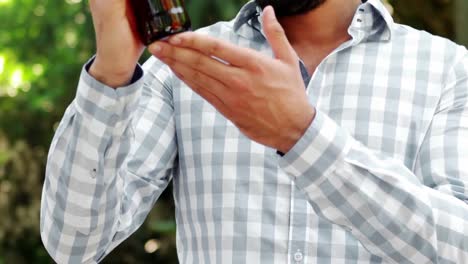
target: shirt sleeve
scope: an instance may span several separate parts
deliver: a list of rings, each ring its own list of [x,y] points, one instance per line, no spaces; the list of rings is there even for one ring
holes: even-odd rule
[[[108,87],[91,77],[84,68],[79,82],[76,97],[66,111],[54,136],[49,152],[41,206],[41,237],[46,248],[54,260],[59,263],[95,263],[99,261],[140,226],[143,222],[154,203],[170,181],[176,154],[175,129],[173,113],[170,70],[160,62],[152,58],[143,67],[145,71],[144,78],[142,68],[137,66],[134,79],[128,86],[115,89]]]
[[[437,111],[433,117],[432,123],[421,145],[414,168],[409,169],[400,161],[385,157],[372,151],[360,143],[323,113],[318,111],[316,118],[299,142],[280,161],[280,165],[293,179],[299,188],[307,194],[310,203],[318,214],[352,233],[370,252],[383,258],[385,262],[394,263],[466,263],[468,259],[468,169],[468,73],[468,55],[465,55],[453,68],[448,76]]]

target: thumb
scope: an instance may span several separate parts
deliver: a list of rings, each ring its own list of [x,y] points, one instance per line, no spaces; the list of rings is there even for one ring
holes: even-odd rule
[[[263,19],[262,19],[264,31],[267,39],[273,51],[276,58],[285,62],[292,63],[297,63],[297,55],[293,48],[289,42],[286,35],[284,30],[281,25],[278,21],[276,17],[275,12],[272,6],[266,6],[263,11]]]

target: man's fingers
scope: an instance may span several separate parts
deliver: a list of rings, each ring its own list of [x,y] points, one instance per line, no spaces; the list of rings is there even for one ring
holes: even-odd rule
[[[153,54],[164,61],[164,58],[168,58],[182,64],[188,65],[188,67],[195,69],[221,82],[226,82],[230,79],[228,77],[233,75],[234,68],[222,62],[204,54],[197,51],[185,48],[179,47],[174,47],[166,43],[162,42],[157,43],[152,45],[148,48]],[[160,49],[158,52],[154,46],[157,45]]]
[[[288,63],[297,63],[298,59],[296,53],[291,45],[288,40],[284,30],[281,25],[278,21],[276,17],[274,9],[270,6],[266,6],[263,11],[263,23],[264,31],[266,35],[268,41],[271,46],[275,56],[278,59]]]
[[[225,41],[205,35],[193,32],[186,32],[174,36],[169,39],[169,43],[176,46],[192,49],[196,50],[209,56],[213,56],[225,62],[234,66],[241,67],[245,67],[249,61],[253,59],[253,51],[247,48],[240,47]]]
[[[218,110],[225,115],[228,113],[228,107],[224,104],[223,97],[227,97],[231,95],[226,94],[227,90],[224,84],[213,78],[186,65],[174,60],[170,58],[165,58],[164,61],[171,69],[177,77],[178,77],[184,82],[193,90],[202,97],[212,104]]]

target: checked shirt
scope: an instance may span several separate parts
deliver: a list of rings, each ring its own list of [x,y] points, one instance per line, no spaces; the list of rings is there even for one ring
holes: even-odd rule
[[[304,73],[310,103],[317,108],[316,118],[296,145],[282,157],[276,151],[248,139],[229,121],[176,77],[169,68],[153,57],[142,68],[137,66],[133,84],[114,90],[96,81],[83,69],[75,98],[65,113],[50,147],[41,208],[41,235],[48,252],[58,263],[94,263],[101,260],[140,226],[164,189],[172,180],[177,228],[177,250],[180,263],[249,263],[256,264],[345,263],[468,263],[468,53],[466,49],[442,38],[395,23],[380,0],[369,0],[360,5],[349,28],[350,39],[325,58],[311,77]],[[271,56],[272,52],[262,32],[261,13],[253,2],[248,2],[233,21],[216,24],[198,31]]]

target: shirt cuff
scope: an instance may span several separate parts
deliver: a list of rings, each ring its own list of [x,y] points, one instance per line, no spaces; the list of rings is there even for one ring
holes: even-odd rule
[[[143,71],[140,65],[136,65],[135,72],[131,81],[128,85],[116,88],[115,89],[104,84],[92,77],[88,72],[88,70],[94,59],[93,57],[88,63],[86,63],[82,70],[74,104],[78,112],[85,117],[96,119],[101,122],[110,125],[115,125],[118,121],[127,120],[136,109],[141,92],[140,86],[141,87],[143,80]]]
[[[310,126],[300,140],[294,145],[292,149],[279,160],[279,165],[288,175],[292,176],[299,188],[304,188],[316,182],[321,178],[325,177],[334,171],[339,162],[343,162],[346,154],[349,150],[353,139],[345,130],[340,127],[331,119],[325,114],[317,110],[315,118]]]

